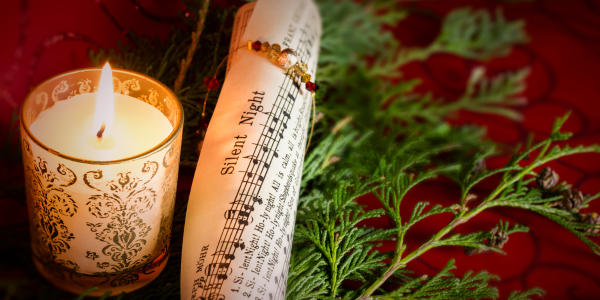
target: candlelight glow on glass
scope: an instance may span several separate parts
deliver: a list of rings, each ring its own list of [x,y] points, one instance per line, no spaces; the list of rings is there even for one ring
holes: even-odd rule
[[[100,296],[111,289],[113,296],[123,291],[129,292],[148,284],[161,272],[167,261],[177,180],[182,133],[183,115],[181,104],[172,91],[157,81],[144,75],[124,70],[111,70],[107,63],[103,69],[83,69],[59,75],[41,84],[32,91],[23,105],[21,113],[21,136],[34,263],[43,276],[58,287],[78,294],[93,286],[100,288],[90,295]]]

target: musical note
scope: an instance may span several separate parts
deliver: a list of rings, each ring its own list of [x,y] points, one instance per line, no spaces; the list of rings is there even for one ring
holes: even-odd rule
[[[254,202],[256,202],[262,205],[263,202],[261,198],[257,197],[255,197],[253,198]]]
[[[259,181],[264,181],[264,177],[262,176],[260,176],[258,177]]]
[[[270,127],[269,127],[268,131],[271,133],[275,132],[274,131],[274,129]]]
[[[275,151],[274,154],[275,157],[279,157],[278,153]]]
[[[283,115],[289,119],[290,117],[289,113],[286,112],[288,111],[283,111]]]
[[[249,216],[251,211],[255,210],[254,209],[253,207],[246,205],[245,206],[248,211],[240,210],[230,209],[225,212],[224,217],[227,219],[239,219],[240,224],[246,223],[247,226],[247,219]]]
[[[225,295],[221,294],[212,293],[208,296],[210,297],[207,299],[204,297],[200,297],[201,300],[226,300]]]
[[[225,251],[221,250],[220,250],[210,255],[213,256],[222,256],[226,259],[230,260],[234,260],[235,258],[236,257],[232,254],[226,254]]]
[[[288,98],[292,99],[292,101],[295,101],[295,97],[289,92],[288,93]]]
[[[226,273],[229,268],[229,263],[212,263],[207,266],[205,273],[207,275],[223,275],[227,276],[223,273]]]
[[[280,120],[276,117],[273,117],[273,121],[276,123]]]
[[[243,250],[245,249],[245,245],[244,242],[239,243],[235,242],[237,243],[234,243],[234,247],[237,248],[241,248],[239,249]]]

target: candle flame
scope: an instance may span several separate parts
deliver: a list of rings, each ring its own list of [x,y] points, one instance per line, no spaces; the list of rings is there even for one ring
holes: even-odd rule
[[[97,95],[94,122],[94,130],[99,129],[96,135],[99,141],[101,141],[103,135],[110,131],[114,115],[114,98],[112,70],[108,62],[103,67]]]

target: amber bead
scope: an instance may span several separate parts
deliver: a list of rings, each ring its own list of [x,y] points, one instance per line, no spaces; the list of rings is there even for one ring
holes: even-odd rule
[[[269,51],[270,47],[270,46],[269,42],[263,42],[261,45],[261,50],[263,53],[267,53]]]
[[[281,46],[278,44],[272,44],[270,47],[269,54],[268,52],[268,57],[272,59],[278,59],[281,50]]]
[[[248,42],[248,50],[253,50],[252,46],[253,44],[253,43],[250,39]]]
[[[307,72],[308,68],[307,64],[303,62],[299,62],[293,67],[301,74],[303,74]]]
[[[305,83],[309,82],[311,78],[311,75],[306,73],[304,73],[301,77],[301,81]]]

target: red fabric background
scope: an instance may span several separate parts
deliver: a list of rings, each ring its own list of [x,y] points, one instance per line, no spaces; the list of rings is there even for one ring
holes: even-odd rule
[[[425,45],[437,34],[440,17],[453,8],[468,6],[491,9],[502,7],[508,19],[524,19],[532,42],[514,48],[509,56],[486,62],[473,61],[446,54],[436,54],[424,62],[412,63],[402,68],[406,78],[423,78],[420,91],[433,91],[436,95],[451,99],[459,96],[472,67],[483,65],[489,74],[526,67],[531,69],[525,93],[529,103],[517,109],[525,116],[523,122],[514,122],[504,118],[470,113],[460,113],[452,122],[459,124],[479,124],[487,127],[489,138],[508,144],[524,143],[529,132],[534,132],[536,139],[547,137],[554,119],[569,110],[573,113],[565,128],[575,133],[570,145],[600,143],[600,0],[540,0],[521,3],[504,3],[500,1],[452,0],[408,4],[417,12],[393,29],[397,37],[407,46]],[[38,83],[56,74],[72,69],[91,66],[87,49],[116,46],[118,40],[128,42],[123,33],[129,30],[145,35],[167,37],[177,12],[183,6],[177,1],[139,0],[120,1],[114,0],[67,0],[53,1],[31,0],[3,1],[0,20],[0,138],[4,139],[10,126],[11,114],[17,109],[29,90]],[[458,268],[457,275],[469,270],[487,270],[503,278],[496,284],[505,299],[511,290],[521,290],[538,286],[548,291],[547,299],[600,299],[600,258],[592,253],[583,243],[559,226],[535,214],[513,209],[496,209],[484,213],[471,222],[456,229],[460,233],[492,228],[499,218],[524,224],[531,228],[531,232],[514,234],[504,249],[509,253],[505,256],[489,253],[467,258],[459,248],[445,248],[428,252],[409,266],[418,273],[432,274],[444,266],[450,257],[456,257]],[[600,155],[585,154],[567,158],[551,164],[561,177],[587,193],[594,194],[600,190]],[[418,201],[447,204],[458,199],[459,189],[445,181],[428,182],[410,193],[404,207]],[[15,200],[0,196],[0,228],[19,231],[26,220],[25,208]],[[408,246],[413,249],[443,226],[446,216],[416,226],[408,238]],[[21,170],[0,159],[0,180],[7,181],[22,179]],[[180,179],[180,190],[189,189],[191,182],[189,174]],[[479,186],[477,192],[484,194],[494,186],[493,180]],[[505,160],[499,157],[487,162],[490,168],[500,167]],[[375,199],[367,197],[360,200],[374,207],[378,206]],[[8,276],[26,276],[18,270],[9,270]],[[375,222],[384,227],[390,226],[386,219]],[[600,211],[600,203],[594,203],[591,210]],[[228,1],[219,1],[215,5],[228,6]],[[434,14],[421,13],[424,8]],[[393,245],[385,244],[382,248],[389,249]]]

